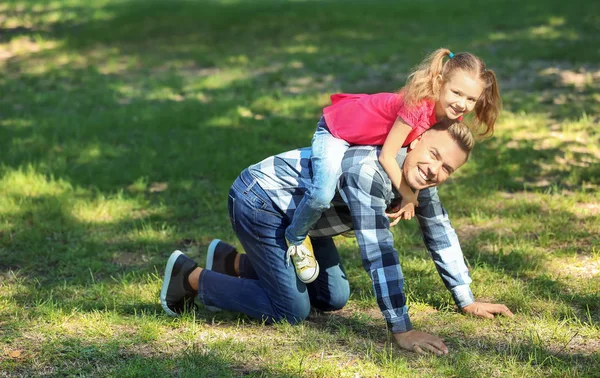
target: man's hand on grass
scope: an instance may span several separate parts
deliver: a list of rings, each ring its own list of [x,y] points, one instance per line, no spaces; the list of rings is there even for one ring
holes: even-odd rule
[[[401,333],[395,333],[394,336],[399,346],[403,349],[421,354],[432,353],[438,355],[443,355],[448,353],[448,349],[445,345],[442,338],[426,333],[414,330]]]
[[[515,316],[508,307],[503,304],[496,304],[479,302],[475,302],[462,308],[462,311],[469,314],[485,318],[492,319],[497,314],[501,314],[510,317]]]

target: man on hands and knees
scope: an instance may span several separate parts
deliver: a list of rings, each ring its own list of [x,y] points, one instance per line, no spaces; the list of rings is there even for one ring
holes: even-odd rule
[[[320,269],[317,279],[307,285],[298,279],[293,266],[286,261],[287,244],[285,238],[285,231],[304,192],[311,182],[310,149],[298,149],[270,157],[244,170],[233,184],[229,193],[229,215],[233,229],[246,253],[241,254],[233,247],[219,240],[214,240],[208,248],[206,268],[201,268],[191,259],[178,251],[174,252],[167,263],[161,295],[161,304],[169,315],[176,316],[197,298],[211,310],[225,309],[244,313],[254,318],[269,322],[285,320],[293,324],[300,322],[308,316],[311,306],[324,311],[340,310],[348,301],[350,290],[340,257],[331,237],[353,230],[357,239],[364,267],[372,281],[377,302],[399,346],[418,353],[444,354],[449,351],[440,337],[412,329],[403,289],[404,279],[390,227],[396,223],[394,204],[399,203],[390,181],[378,161],[379,146],[355,146],[346,151],[341,168],[342,172],[332,204],[309,233]],[[470,289],[471,280],[458,239],[438,196],[437,187],[466,162],[474,144],[473,136],[467,126],[459,122],[437,124],[400,152],[396,159],[409,186],[419,194],[416,216],[427,249],[444,283],[463,312],[486,318],[499,314],[513,316],[505,305],[476,302]]]

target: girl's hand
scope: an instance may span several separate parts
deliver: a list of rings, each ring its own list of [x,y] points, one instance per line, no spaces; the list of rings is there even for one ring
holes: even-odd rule
[[[415,203],[403,200],[402,200],[401,204],[401,208],[399,212],[402,219],[409,220],[413,218],[415,214]]]
[[[416,191],[414,195],[410,200],[404,200],[403,198],[399,205],[392,206],[390,209],[390,213],[385,213],[389,218],[393,220],[390,224],[390,227],[394,226],[402,219],[408,220],[412,219],[415,215],[415,207],[418,206],[417,198],[419,191]]]
[[[386,215],[393,221],[390,223],[390,227],[392,227],[396,225],[402,218],[400,217],[401,213],[400,211],[395,211],[397,212],[390,213],[386,213]]]

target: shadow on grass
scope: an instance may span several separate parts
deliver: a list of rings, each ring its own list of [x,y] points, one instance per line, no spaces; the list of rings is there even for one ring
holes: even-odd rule
[[[181,345],[168,354],[157,352],[155,346],[138,343],[134,346],[117,340],[111,340],[104,342],[92,342],[70,337],[65,337],[44,345],[35,345],[18,359],[2,361],[3,371],[13,376],[71,376],[69,375],[136,377],[145,376],[176,377],[227,377],[242,376],[279,377],[296,377],[297,375],[269,366],[262,366],[252,363],[245,364],[237,362],[242,358],[234,352],[239,348],[230,340],[212,342],[208,345]]]

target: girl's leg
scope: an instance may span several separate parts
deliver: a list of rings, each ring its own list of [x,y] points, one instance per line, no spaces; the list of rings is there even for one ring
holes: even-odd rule
[[[323,211],[329,208],[331,200],[334,196],[337,182],[341,171],[341,161],[349,145],[346,141],[334,137],[327,128],[322,117],[313,138],[311,159],[312,171],[312,184],[307,190],[303,198],[296,209],[292,222],[286,230],[285,236],[290,245],[300,245],[307,236],[308,232],[320,217]]]

